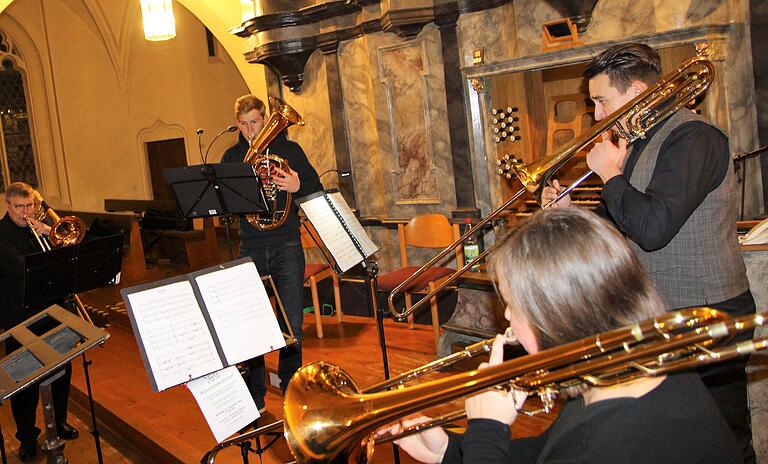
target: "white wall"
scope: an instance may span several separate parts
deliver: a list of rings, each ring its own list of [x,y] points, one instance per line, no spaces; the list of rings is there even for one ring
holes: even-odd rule
[[[144,142],[179,137],[185,138],[188,162],[199,163],[196,128],[205,128],[204,143],[208,143],[215,134],[233,122],[232,105],[235,98],[250,91],[238,70],[222,46],[216,59],[208,57],[203,23],[177,2],[175,6],[177,37],[167,42],[153,43],[143,39],[139,2],[134,0],[89,1],[39,0],[16,0],[0,14],[0,26],[19,43],[26,60],[31,55],[39,55],[44,82],[29,91],[35,125],[45,129],[46,135],[37,137],[38,156],[47,167],[41,174],[41,189],[55,207],[87,211],[102,211],[104,198],[151,199],[151,189]],[[211,149],[211,160],[218,160],[224,148],[235,140],[230,133]]]

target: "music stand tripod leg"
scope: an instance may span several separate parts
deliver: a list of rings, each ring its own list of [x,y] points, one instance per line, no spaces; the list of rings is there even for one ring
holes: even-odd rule
[[[43,407],[44,428],[45,440],[41,448],[46,457],[47,464],[67,464],[67,460],[64,458],[63,451],[65,445],[63,440],[58,437],[51,388],[51,384],[60,378],[65,374],[63,369],[40,383],[40,396]]]
[[[390,377],[387,350],[384,327],[384,309],[379,307],[378,302],[378,264],[375,260],[365,259],[363,265],[366,270],[366,278],[369,289],[369,297],[368,299],[369,307],[376,319],[377,326],[385,378],[387,381]],[[398,446],[393,443],[393,456],[395,464],[400,463]]]
[[[84,375],[85,379],[92,422],[92,434],[94,438],[98,463],[103,464],[103,458],[97,421],[95,415],[95,404],[93,398],[88,367],[93,363],[85,357],[85,353],[82,354]]]

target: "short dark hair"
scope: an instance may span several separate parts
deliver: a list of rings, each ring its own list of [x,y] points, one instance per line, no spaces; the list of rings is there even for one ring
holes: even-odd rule
[[[498,290],[508,308],[528,324],[536,336],[539,348],[545,349],[625,326],[663,314],[665,310],[663,301],[625,238],[609,223],[590,211],[575,207],[540,210],[506,237],[491,262],[491,269],[496,278]]]
[[[250,94],[239,97],[235,102],[234,109],[236,118],[255,109],[258,110],[262,117],[265,116],[266,110],[264,102],[260,99]]]
[[[638,43],[629,43],[611,47],[598,55],[586,67],[583,74],[587,81],[603,73],[608,76],[612,86],[624,93],[633,80],[639,80],[649,86],[656,82],[661,74],[660,58],[657,52],[647,45]]]

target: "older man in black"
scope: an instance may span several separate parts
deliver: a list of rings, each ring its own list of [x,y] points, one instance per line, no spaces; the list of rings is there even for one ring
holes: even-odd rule
[[[0,321],[3,330],[8,330],[32,316],[34,312],[27,312],[23,305],[23,256],[41,251],[40,246],[32,232],[31,227],[40,235],[48,235],[50,227],[30,217],[34,209],[34,191],[31,186],[22,182],[14,182],[5,191],[6,214],[0,221]],[[39,393],[39,385],[33,384],[11,398],[11,407],[17,430],[16,437],[20,442],[19,457],[22,462],[31,462],[37,454],[37,437],[41,431],[35,426]],[[65,439],[75,439],[78,435],[78,431],[66,423],[68,398],[71,374],[71,364],[66,364],[64,375],[52,383],[52,390],[58,437]],[[8,339],[6,343],[6,353],[10,353],[20,347],[16,340]]]

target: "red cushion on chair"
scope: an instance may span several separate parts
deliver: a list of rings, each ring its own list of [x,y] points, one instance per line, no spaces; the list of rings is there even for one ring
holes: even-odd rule
[[[390,292],[401,283],[413,274],[421,267],[417,266],[407,266],[378,276],[378,282],[379,290],[386,292]],[[404,288],[404,291],[411,292],[420,291],[426,288],[429,282],[438,280],[455,272],[453,268],[435,267],[426,271]]]
[[[321,272],[330,267],[328,264],[321,264],[306,264],[305,266],[304,279],[305,281]]]

